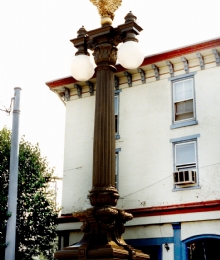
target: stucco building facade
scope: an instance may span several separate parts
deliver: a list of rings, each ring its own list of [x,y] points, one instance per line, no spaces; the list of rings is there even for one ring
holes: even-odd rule
[[[211,255],[218,255],[220,251],[220,139],[219,131],[220,127],[220,106],[219,102],[220,92],[220,38],[146,57],[141,67],[134,70],[126,70],[119,65],[115,74],[115,118],[116,126],[115,130],[116,152],[116,186],[120,195],[117,206],[133,214],[134,218],[126,224],[126,230],[123,236],[127,243],[135,246],[150,254],[152,260],[205,259],[214,259]],[[91,188],[92,178],[93,135],[96,81],[95,75],[89,82],[78,82],[71,77],[56,80],[46,83],[49,88],[57,94],[66,106],[65,146],[63,178],[62,213],[58,220],[59,247],[63,247],[75,243],[81,239],[80,224],[74,217],[72,213],[82,211],[89,207],[88,192]]]

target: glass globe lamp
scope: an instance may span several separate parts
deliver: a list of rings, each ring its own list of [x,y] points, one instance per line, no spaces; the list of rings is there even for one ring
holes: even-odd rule
[[[86,81],[90,79],[94,74],[94,65],[88,56],[84,54],[79,54],[81,55],[74,56],[74,57],[71,62],[71,74],[76,80],[81,81]]]
[[[133,41],[127,41],[120,46],[118,52],[118,60],[121,65],[125,68],[130,69],[135,69],[139,67],[142,63],[144,59],[144,55],[140,47],[137,42]]]

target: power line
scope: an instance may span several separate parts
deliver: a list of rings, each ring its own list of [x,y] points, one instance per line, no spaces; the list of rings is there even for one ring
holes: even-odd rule
[[[172,174],[169,175],[165,177],[166,178],[161,179],[158,181],[142,188],[126,195],[124,196],[120,196],[124,198],[136,193],[137,193],[150,187],[157,184],[162,181],[172,176]],[[209,167],[220,164],[220,162],[218,163],[213,164],[202,166],[203,167],[198,167],[198,169],[202,169],[203,168]],[[75,170],[83,167],[81,165],[80,167],[69,169],[64,171],[64,173],[70,171]]]
[[[139,192],[148,188],[159,183],[160,182],[172,176],[172,174],[170,174],[170,175],[156,182],[144,187],[141,189],[135,191],[124,196],[121,196],[124,198]],[[199,169],[204,168],[220,164],[220,163],[217,163],[213,164],[200,167],[197,168]]]
[[[141,191],[150,187],[157,184],[158,183],[170,177],[171,176],[173,175],[171,173],[170,175],[160,180],[145,187],[144,187],[141,189],[131,193],[124,196],[121,196],[124,198],[131,195]]]

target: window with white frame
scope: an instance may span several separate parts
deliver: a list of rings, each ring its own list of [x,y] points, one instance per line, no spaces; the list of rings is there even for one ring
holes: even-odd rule
[[[121,150],[119,147],[117,150],[116,148],[115,155],[115,186],[118,191],[119,185],[119,153]]]
[[[174,123],[181,121],[187,120],[191,120],[195,119],[195,108],[194,87],[194,79],[195,78],[191,77],[190,78],[180,79],[172,82],[173,86],[173,119]]]
[[[115,93],[114,101],[115,111],[115,133],[116,139],[119,138],[119,93]]]
[[[197,148],[196,140],[191,140],[193,141],[188,141],[176,143],[174,143],[174,158],[175,162],[174,167],[174,175],[173,173],[174,180],[174,184],[177,185],[189,185],[191,186],[196,184],[197,182],[197,157],[196,150],[197,152],[196,146]]]
[[[180,171],[180,170],[189,169],[196,169],[196,141],[191,141],[187,142],[183,142],[174,144],[175,150],[175,170]]]

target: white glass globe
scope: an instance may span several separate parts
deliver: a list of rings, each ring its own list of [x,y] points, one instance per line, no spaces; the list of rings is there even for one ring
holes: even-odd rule
[[[139,67],[142,63],[144,59],[144,55],[137,42],[133,41],[127,41],[121,45],[118,51],[118,60],[121,65],[125,68],[130,69],[135,69]]]
[[[71,62],[71,74],[76,80],[81,81],[86,81],[90,79],[93,76],[94,72],[94,65],[88,56],[84,54],[79,54],[81,55],[74,56],[73,60]]]

